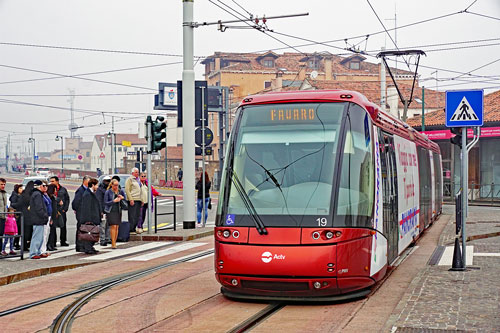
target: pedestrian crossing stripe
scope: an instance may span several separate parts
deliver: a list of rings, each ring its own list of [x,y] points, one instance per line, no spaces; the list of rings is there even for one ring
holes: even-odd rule
[[[476,113],[473,109],[465,96],[463,96],[463,97],[460,103],[459,103],[450,120],[453,121],[465,121],[478,120],[477,114]]]

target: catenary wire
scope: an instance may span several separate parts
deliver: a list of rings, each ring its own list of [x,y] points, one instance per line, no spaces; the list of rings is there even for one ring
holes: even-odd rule
[[[136,88],[157,91],[157,89],[136,86],[106,81],[86,78],[80,77],[83,76],[112,73],[133,70],[149,68],[178,64],[182,64],[182,62],[173,62],[169,63],[151,65],[119,69],[103,71],[68,75],[61,74],[38,70],[15,66],[0,64],[0,67],[33,72],[45,74],[56,75],[48,78],[41,78],[24,80],[0,82],[0,84],[20,83],[22,82],[39,81],[52,79],[65,78],[72,78],[93,81],[103,83],[118,85]]]

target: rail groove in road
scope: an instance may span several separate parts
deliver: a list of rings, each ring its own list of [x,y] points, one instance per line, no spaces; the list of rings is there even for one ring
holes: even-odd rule
[[[285,303],[272,303],[257,313],[241,323],[227,332],[228,333],[241,333],[246,332],[250,330],[264,320],[278,311],[285,307]]]
[[[5,316],[32,308],[41,305],[67,297],[91,290],[91,292],[79,298],[81,299],[97,291],[101,292],[110,287],[136,278],[153,273],[153,272],[172,266],[213,253],[213,249],[206,251],[163,264],[155,266],[123,275],[123,274],[117,277],[111,278],[82,287],[82,288],[44,299],[16,307],[0,312],[0,317]],[[78,304],[72,303],[75,307]]]

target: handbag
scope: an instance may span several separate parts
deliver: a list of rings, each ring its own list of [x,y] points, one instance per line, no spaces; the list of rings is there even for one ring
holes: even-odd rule
[[[95,225],[91,222],[85,222],[87,223],[83,224],[79,227],[78,234],[78,240],[82,241],[97,242],[99,241],[99,234],[100,230],[99,225]]]
[[[57,211],[56,218],[53,222],[57,228],[63,228],[64,226],[64,221],[61,213]]]
[[[128,204],[125,200],[121,200],[120,202],[120,206],[122,210],[128,210]]]
[[[211,211],[212,207],[212,203],[211,198],[209,198],[208,207],[207,205],[208,209],[210,209]]]

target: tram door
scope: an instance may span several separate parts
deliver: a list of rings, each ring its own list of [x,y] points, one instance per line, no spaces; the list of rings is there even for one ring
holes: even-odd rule
[[[390,134],[380,131],[379,139],[380,145],[381,168],[382,180],[383,202],[383,221],[384,235],[386,236],[388,243],[388,264],[392,263],[398,256],[398,238],[399,234],[398,223],[398,191],[397,174],[396,155],[393,136]]]

